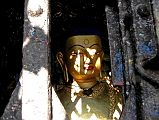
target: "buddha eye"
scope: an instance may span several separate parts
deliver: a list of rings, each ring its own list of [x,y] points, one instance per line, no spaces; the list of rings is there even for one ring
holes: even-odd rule
[[[76,56],[78,54],[76,53],[72,53],[71,56]]]
[[[101,53],[99,52],[94,53],[97,55],[98,55]]]
[[[82,58],[84,55],[83,53],[79,53],[79,54]]]
[[[77,53],[71,53],[70,55],[70,59],[71,59],[76,56],[77,56]]]

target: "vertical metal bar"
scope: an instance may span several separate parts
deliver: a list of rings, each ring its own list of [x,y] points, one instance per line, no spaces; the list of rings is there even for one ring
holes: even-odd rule
[[[116,10],[112,7],[108,6],[106,6],[105,13],[106,11],[107,26],[108,32],[108,36],[110,48],[111,62],[112,78],[113,84],[116,85],[123,85],[124,77],[123,71],[124,69],[122,54],[121,45],[121,38],[119,22],[118,10],[114,11]],[[113,7],[118,7],[116,6],[115,6]]]

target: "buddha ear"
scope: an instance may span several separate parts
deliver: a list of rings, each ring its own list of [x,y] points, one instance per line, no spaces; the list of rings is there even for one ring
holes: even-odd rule
[[[101,54],[103,60],[104,56],[104,51],[102,51],[102,56]]]
[[[64,78],[67,83],[68,81],[68,72],[66,64],[64,60],[64,58],[62,52],[58,52],[56,55],[56,57],[64,73]]]
[[[63,56],[62,52],[58,52],[56,55],[56,57],[62,69],[63,69],[64,63],[65,65]]]

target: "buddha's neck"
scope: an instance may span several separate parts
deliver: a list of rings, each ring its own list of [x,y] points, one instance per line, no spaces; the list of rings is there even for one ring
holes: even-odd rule
[[[75,80],[80,87],[80,88],[84,89],[88,89],[94,86],[97,82],[96,78],[92,78],[94,79],[83,79],[85,80],[81,79],[79,80],[75,79]]]

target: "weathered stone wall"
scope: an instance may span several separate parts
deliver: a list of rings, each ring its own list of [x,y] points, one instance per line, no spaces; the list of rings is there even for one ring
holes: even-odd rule
[[[49,4],[47,0],[40,0],[36,1],[32,0],[26,0],[21,3],[16,2],[17,6],[13,4],[13,8],[8,7],[4,13],[6,16],[5,20],[8,27],[8,31],[4,31],[9,35],[9,38],[1,49],[4,49],[1,54],[5,54],[0,56],[3,58],[1,61],[2,62],[6,63],[4,68],[2,63],[0,68],[3,70],[4,76],[0,78],[3,81],[0,81],[1,89],[4,91],[0,91],[2,93],[1,98],[5,97],[4,99],[0,99],[0,104],[1,106],[5,104],[3,107],[1,119],[4,120],[45,120],[50,119],[51,105],[50,100],[51,102],[51,91],[49,78],[49,70],[50,72],[49,63],[49,33],[48,35],[49,27],[49,17],[48,10]],[[10,87],[14,87],[10,91],[6,90]],[[7,52],[3,51],[7,48]],[[4,94],[8,94],[6,98]],[[9,57],[6,60],[5,57]],[[9,50],[9,54],[7,53]],[[12,85],[14,82],[14,86]]]

